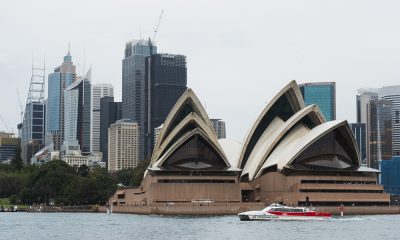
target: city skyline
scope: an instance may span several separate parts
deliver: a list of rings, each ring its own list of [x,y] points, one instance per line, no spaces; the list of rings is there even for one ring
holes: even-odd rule
[[[188,59],[188,87],[195,89],[212,117],[222,118],[227,122],[228,137],[241,141],[248,129],[241,127],[253,124],[258,112],[274,95],[283,84],[295,78],[299,83],[308,82],[335,81],[337,85],[337,119],[346,119],[350,122],[356,122],[356,108],[354,99],[358,88],[397,85],[399,77],[396,67],[400,59],[400,51],[396,44],[400,39],[400,35],[395,27],[399,17],[391,5],[374,5],[369,2],[310,3],[303,6],[293,1],[292,8],[283,8],[284,5],[259,2],[242,7],[233,2],[221,19],[219,10],[207,9],[208,3],[192,3],[178,8],[175,1],[142,4],[143,14],[130,14],[125,4],[115,2],[115,7],[105,10],[106,5],[100,3],[99,12],[91,18],[80,18],[79,13],[89,10],[90,3],[83,3],[78,9],[75,4],[62,4],[56,7],[72,12],[76,7],[77,16],[66,29],[58,30],[52,26],[64,21],[61,16],[54,16],[55,20],[45,24],[45,29],[54,29],[54,34],[38,34],[34,27],[44,21],[41,17],[33,16],[30,11],[40,8],[44,3],[27,3],[27,10],[23,9],[16,15],[22,19],[10,28],[5,25],[17,16],[11,14],[18,4],[10,2],[0,8],[0,25],[9,33],[0,49],[0,72],[14,84],[5,84],[1,91],[3,101],[0,106],[2,116],[15,131],[20,116],[15,88],[20,90],[23,101],[27,93],[32,61],[31,56],[34,51],[35,65],[42,65],[44,54],[46,58],[46,75],[53,71],[67,51],[67,44],[71,41],[71,53],[74,57],[78,75],[83,75],[83,56],[86,55],[86,68],[92,64],[95,82],[109,83],[115,86],[116,101],[120,101],[122,92],[121,62],[123,57],[124,45],[130,39],[151,36],[161,9],[165,10],[157,38],[158,52],[167,52],[186,55]],[[220,97],[220,88],[229,86],[224,98]],[[217,2],[217,8],[224,6],[227,2]],[[216,54],[217,58],[209,59],[208,53]],[[109,23],[108,14],[117,17]],[[238,109],[245,112],[240,116],[235,116]],[[333,38],[334,34],[349,37],[343,38]],[[356,11],[360,14],[355,19],[352,11]],[[29,16],[31,21],[25,20],[24,15]],[[371,32],[378,32],[371,38]],[[7,130],[0,124],[0,130]],[[339,11],[341,18],[336,18]],[[92,31],[101,32],[95,35]],[[26,43],[24,39],[32,40]]]

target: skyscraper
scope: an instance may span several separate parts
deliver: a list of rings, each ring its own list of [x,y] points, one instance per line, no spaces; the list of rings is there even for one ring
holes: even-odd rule
[[[356,101],[357,107],[357,123],[366,123],[367,125],[368,119],[369,104],[371,100],[377,100],[378,98],[378,94],[377,89],[369,88],[358,89],[358,94],[356,97],[357,103]]]
[[[390,101],[386,100],[371,100],[369,106],[369,121],[368,125],[369,141],[369,148],[368,167],[379,169],[379,161],[384,160],[388,160],[392,159],[392,105]]]
[[[366,128],[367,124],[365,123],[352,123],[350,124],[349,125],[352,130],[356,140],[358,149],[359,150],[361,163],[365,165],[367,164],[367,126]]]
[[[391,102],[392,108],[392,133],[393,155],[396,156],[400,156],[400,85],[396,85],[398,86],[389,86],[383,87],[378,89],[378,95],[379,99],[387,100]]]
[[[64,61],[61,66],[55,68],[53,73],[49,74],[48,79],[48,96],[46,120],[47,120],[46,129],[46,146],[54,142],[54,150],[60,150],[62,144],[64,140],[64,90],[68,87],[75,81],[76,75],[76,67],[72,64],[72,59],[69,50],[67,54],[64,58]]]
[[[84,79],[79,78],[65,90],[64,96],[65,98],[65,109],[64,144],[69,142],[71,143],[77,140],[82,152],[90,152],[90,130],[91,102],[91,70],[89,70]]]
[[[308,83],[300,84],[299,87],[303,97],[306,105],[317,104],[324,116],[327,121],[336,120],[336,86],[335,82],[316,82],[314,83]]]
[[[120,120],[115,123],[111,125],[109,129],[108,160],[108,171],[114,172],[123,169],[136,167],[140,160],[139,158],[140,148],[140,129],[139,124],[130,120]]]
[[[94,152],[99,152],[100,150],[100,110],[101,112],[100,99],[103,97],[110,96],[108,97],[113,97],[113,92],[114,90],[112,85],[110,84],[99,83],[97,84],[93,84],[92,87],[92,98],[91,102],[92,106],[91,117],[91,151]]]
[[[145,146],[144,157],[147,158],[151,155],[154,144],[154,129],[164,123],[167,116],[180,97],[187,90],[187,78],[186,57],[182,55],[162,54],[154,54],[150,57],[146,58],[146,72],[145,76],[146,80],[145,85],[145,110],[144,123],[145,127],[144,142]]]
[[[114,102],[114,98],[113,97],[105,96],[107,97],[102,97],[100,101],[100,151],[102,152],[103,156],[103,161],[106,162],[108,161],[108,129],[110,125],[121,119],[122,115],[122,103],[120,102]]]
[[[32,66],[32,73],[28,95],[27,100],[25,107],[25,112],[23,118],[21,133],[21,157],[25,165],[26,164],[30,164],[31,157],[44,146],[45,140],[45,102],[44,98],[45,84],[45,67],[41,68]]]
[[[145,126],[144,127],[145,116],[145,58],[157,52],[157,48],[148,42],[141,40],[134,40],[126,43],[125,53],[125,57],[122,62],[122,117],[125,119],[130,119],[133,121],[138,123],[141,130],[141,139],[144,140]],[[144,155],[144,144],[141,144],[140,159],[143,159]]]
[[[226,138],[226,131],[225,122],[223,120],[219,119],[210,119],[213,126],[213,128],[216,133],[218,139]]]

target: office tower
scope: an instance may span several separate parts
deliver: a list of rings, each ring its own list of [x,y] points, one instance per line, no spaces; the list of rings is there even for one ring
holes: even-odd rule
[[[367,163],[367,132],[366,128],[367,124],[365,123],[352,123],[350,124],[349,124],[354,134],[357,145],[360,155],[360,160],[363,165],[366,165]]]
[[[111,125],[109,129],[108,160],[108,171],[114,172],[123,169],[136,167],[140,159],[140,129],[139,124],[130,120],[120,120],[115,123]]]
[[[210,119],[214,130],[216,134],[218,139],[226,138],[226,131],[225,122],[223,120],[219,119]]]
[[[336,120],[336,86],[335,82],[316,82],[314,83],[305,83],[299,85],[300,90],[303,97],[306,105],[317,104],[324,116],[327,121]]]
[[[21,157],[25,165],[30,164],[30,161],[33,155],[43,147],[45,142],[45,99],[44,101],[45,93],[45,66],[39,68],[32,65],[32,73],[31,78],[25,110],[22,122],[21,135]]]
[[[368,117],[369,104],[371,100],[377,100],[378,98],[378,89],[368,88],[358,89],[358,95],[356,96],[357,112],[357,123],[366,123],[367,125]]]
[[[384,160],[388,160],[392,159],[392,105],[390,101],[386,100],[371,100],[369,106],[368,132],[369,136],[369,146],[368,167],[379,169],[379,161]]]
[[[90,152],[90,131],[91,99],[91,70],[89,70],[84,79],[78,77],[76,81],[66,89],[64,94],[65,98],[65,111],[64,140],[64,144],[68,146],[68,142],[72,142],[77,140],[79,145],[82,152]]]
[[[100,99],[100,151],[102,152],[103,156],[103,161],[107,162],[108,160],[108,129],[110,125],[121,119],[122,113],[122,103],[120,102],[114,102],[114,98],[112,97],[107,96]]]
[[[396,86],[389,86],[383,87],[378,89],[378,95],[379,99],[387,100],[391,102],[392,108],[392,133],[393,155],[395,156],[399,156],[400,154],[400,85]]]
[[[187,78],[186,57],[182,55],[162,54],[154,54],[150,57],[146,58],[146,68],[145,99],[145,129],[144,140],[145,150],[144,154],[145,158],[149,158],[152,152],[154,145],[154,129],[164,123],[167,116],[180,97],[187,89]]]
[[[142,133],[141,140],[144,140],[145,126],[144,127],[145,115],[145,58],[157,52],[157,48],[148,42],[141,40],[134,40],[126,43],[125,53],[125,57],[122,62],[122,117],[125,119],[130,119],[133,121],[138,123],[141,129],[140,133]],[[140,159],[143,159],[144,155],[144,144],[141,144]]]
[[[46,146],[52,143],[54,144],[54,150],[60,150],[64,139],[64,91],[75,81],[76,75],[76,69],[72,62],[72,58],[69,51],[64,58],[64,62],[58,67],[54,69],[54,72],[48,75],[48,95],[47,110],[46,141]]]
[[[20,142],[21,144],[20,138],[13,137],[13,133],[0,132],[0,163],[11,162],[15,157],[16,151],[20,146]]]
[[[91,151],[94,152],[99,152],[100,150],[100,114],[101,108],[100,103],[100,99],[107,96],[112,97],[113,97],[113,92],[114,90],[112,85],[110,84],[99,83],[97,84],[93,84],[92,87],[92,98],[91,102],[92,106],[91,117]]]

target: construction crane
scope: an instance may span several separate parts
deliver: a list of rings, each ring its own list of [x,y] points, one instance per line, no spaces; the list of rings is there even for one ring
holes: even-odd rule
[[[159,16],[157,24],[155,28],[154,29],[153,37],[152,38],[154,42],[156,38],[156,37],[160,24],[163,14],[164,9],[163,11],[162,9],[160,16]]]
[[[20,94],[18,89],[17,87],[17,92],[19,105],[20,111],[20,123],[24,122],[23,121],[23,115],[24,111],[23,110],[23,106],[21,102],[21,99]]]
[[[160,24],[163,14],[164,10],[162,10],[160,16],[159,16],[157,24],[155,28],[154,27],[153,37],[148,39],[148,44],[150,48],[150,55],[154,54],[153,53],[153,41],[154,43],[157,35],[157,34]]]

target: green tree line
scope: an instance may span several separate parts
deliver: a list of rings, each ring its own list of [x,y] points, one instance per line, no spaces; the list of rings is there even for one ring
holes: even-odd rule
[[[70,166],[63,161],[55,160],[39,166],[23,166],[17,161],[12,162],[10,165],[0,164],[0,198],[9,198],[13,204],[40,204],[44,203],[49,204],[51,200],[57,205],[77,205],[100,204],[105,204],[109,198],[116,190],[119,183],[125,186],[139,186],[142,180],[144,171],[148,168],[148,161],[142,161],[139,166],[133,169],[125,169],[117,172],[111,175],[105,169],[97,167],[90,169],[85,165],[75,168]]]

